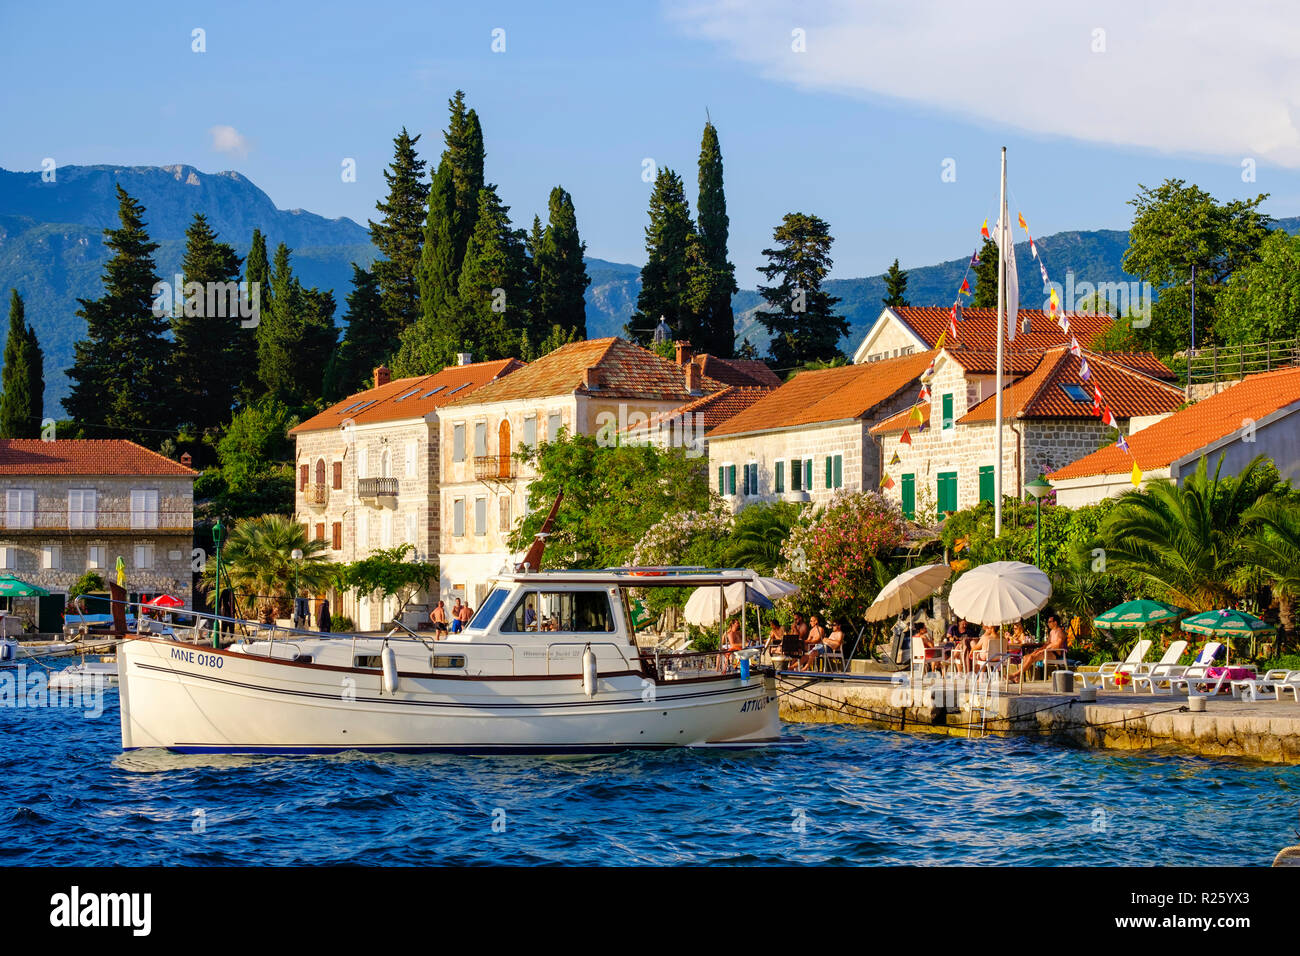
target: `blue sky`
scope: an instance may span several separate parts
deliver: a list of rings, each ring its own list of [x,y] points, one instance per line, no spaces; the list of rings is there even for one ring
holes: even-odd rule
[[[706,107],[718,127],[724,154],[732,252],[742,286],[752,287],[773,227],[788,210],[816,213],[832,224],[836,277],[878,274],[896,256],[908,267],[965,255],[976,245],[979,221],[997,205],[998,147],[1008,146],[1011,189],[1035,236],[1066,229],[1127,228],[1137,184],[1185,177],[1222,198],[1271,192],[1266,209],[1276,216],[1300,215],[1300,81],[1294,59],[1300,15],[1248,2],[1232,7],[1154,0],[1133,14],[1124,3],[1100,0],[1072,12],[1014,0],[968,5],[925,0],[905,5],[710,0],[628,3],[311,3],[9,3],[0,10],[6,53],[0,64],[0,167],[35,170],[46,156],[61,164],[191,164],[202,170],[238,169],[281,206],[366,221],[383,191],[382,171],[401,126],[422,134],[421,154],[437,161],[448,96],[461,87],[485,126],[488,180],[497,184],[517,223],[526,227],[557,183],[572,192],[589,255],[640,264],[650,184],[641,179],[646,157],[683,173],[694,208],[697,155]],[[343,159],[356,159],[357,182],[340,179]],[[205,30],[206,53],[192,52],[191,30]],[[505,30],[505,53],[491,51],[495,28]],[[956,182],[941,181],[944,160],[955,160]],[[1256,182],[1242,182],[1244,159],[1254,161]],[[234,130],[217,143],[216,126]]]

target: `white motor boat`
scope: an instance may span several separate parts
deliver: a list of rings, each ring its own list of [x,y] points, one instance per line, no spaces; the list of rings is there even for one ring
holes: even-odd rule
[[[499,753],[591,753],[643,748],[708,747],[747,748],[781,743],[776,680],[772,670],[751,666],[751,652],[665,655],[638,650],[628,591],[646,587],[724,586],[758,577],[749,570],[631,569],[503,573],[463,632],[452,634],[414,633],[398,624],[388,635],[363,636],[271,629],[218,650],[162,636],[126,635],[119,652],[122,748],[162,748],[185,753],[315,754],[348,751]]]
[[[50,689],[60,690],[101,690],[118,683],[118,669],[116,661],[83,661],[51,674],[48,684]]]

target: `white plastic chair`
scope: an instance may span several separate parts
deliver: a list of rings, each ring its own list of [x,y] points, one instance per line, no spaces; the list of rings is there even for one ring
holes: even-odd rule
[[[931,664],[941,666],[945,659],[945,651],[941,648],[926,648],[922,639],[914,636],[911,640],[911,665],[913,676],[918,679],[923,678],[924,674]]]
[[[1135,692],[1137,683],[1148,684],[1152,694],[1161,695],[1173,695],[1173,687],[1171,683],[1166,691],[1160,691],[1160,684],[1169,682],[1171,678],[1181,677],[1192,667],[1202,667],[1201,674],[1205,667],[1213,666],[1214,660],[1222,646],[1222,642],[1211,642],[1205,644],[1195,661],[1190,665],[1171,664],[1161,667],[1157,680],[1146,679],[1155,675],[1151,673],[1134,678]]]
[[[1121,662],[1107,662],[1102,664],[1096,673],[1079,672],[1085,689],[1094,686],[1098,689],[1104,690],[1108,679],[1114,682],[1116,675],[1120,674],[1133,675],[1139,673],[1139,668],[1149,652],[1153,642],[1148,639],[1142,639],[1137,642],[1127,657]],[[1090,677],[1098,682],[1094,685],[1089,683]]]
[[[1257,700],[1263,695],[1272,692],[1274,700],[1281,700],[1284,691],[1290,691],[1300,704],[1300,671],[1291,671],[1284,669],[1270,669],[1262,678],[1233,680],[1231,684],[1234,699]]]
[[[1158,693],[1156,688],[1158,683],[1163,683],[1167,676],[1180,674],[1184,668],[1177,663],[1185,652],[1188,642],[1184,640],[1176,640],[1171,643],[1159,661],[1153,664],[1141,665],[1140,671],[1133,676],[1132,686],[1135,695],[1139,685],[1145,685],[1152,694]]]

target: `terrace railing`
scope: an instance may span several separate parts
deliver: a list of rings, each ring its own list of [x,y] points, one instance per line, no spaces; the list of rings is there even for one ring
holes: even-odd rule
[[[1192,350],[1186,353],[1188,380],[1190,384],[1239,379],[1249,375],[1300,365],[1300,339],[1288,339],[1235,346],[1213,346]]]
[[[394,477],[377,477],[375,478],[363,478],[358,480],[358,495],[362,498],[380,498],[385,497],[396,498],[398,494],[398,479]]]

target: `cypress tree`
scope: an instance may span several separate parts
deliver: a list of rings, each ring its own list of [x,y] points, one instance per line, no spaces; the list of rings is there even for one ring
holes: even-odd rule
[[[241,261],[232,246],[218,241],[204,214],[196,214],[186,234],[186,245],[182,266],[186,295],[177,301],[172,320],[178,421],[191,425],[199,434],[227,423],[242,379],[243,343],[251,341],[250,330],[241,328],[238,294]],[[220,295],[207,293],[218,288]],[[190,283],[201,284],[196,291]]]
[[[382,220],[369,222],[371,240],[380,253],[371,270],[379,282],[385,314],[391,326],[391,339],[394,344],[400,332],[420,317],[420,291],[426,211],[425,207],[430,187],[423,182],[426,162],[418,158],[415,148],[421,136],[411,137],[404,127],[394,141],[394,160],[383,173],[389,188],[387,199],[376,204]]]
[[[172,389],[171,344],[165,336],[168,326],[163,309],[154,310],[157,277],[153,254],[158,245],[150,241],[143,222],[144,207],[117,185],[120,227],[105,230],[105,243],[113,253],[103,269],[104,295],[94,300],[79,299],[78,315],[88,324],[84,339],[76,343],[74,365],[66,372],[73,381],[71,394],[62,401],[66,411],[78,424],[107,426],[108,432],[96,430],[95,437],[123,437],[156,447],[176,422]]]
[[[457,90],[449,105],[450,116],[448,129],[444,135],[445,147],[443,158],[450,168],[455,195],[456,216],[455,221],[455,269],[458,276],[471,237],[474,233],[479,207],[479,195],[485,184],[485,150],[481,126],[476,112],[465,107],[463,91]]]
[[[906,291],[908,280],[908,273],[901,269],[897,257],[884,276],[886,294],[882,301],[883,305],[890,308],[905,307],[909,304],[906,298]]]
[[[985,239],[978,253],[979,265],[974,267],[976,282],[971,303],[974,308],[997,308],[998,273],[999,269],[999,251],[997,245],[990,239]]]
[[[471,351],[477,361],[513,356],[518,345],[520,332],[531,327],[529,278],[530,268],[524,231],[512,229],[508,214],[510,208],[502,204],[494,186],[481,189],[474,233],[470,238],[458,284],[458,320],[449,330],[452,334],[444,345],[446,361],[457,351]]]
[[[648,344],[661,317],[665,319],[677,338],[697,341],[697,318],[688,301],[688,244],[695,231],[680,176],[669,168],[659,169],[649,203],[650,224],[645,229],[647,262],[641,273],[642,285],[638,295],[637,312],[632,316],[626,331],[636,341]]]
[[[281,242],[274,255],[270,283],[272,305],[269,311],[264,308],[261,322],[258,327],[258,376],[265,388],[279,400],[290,406],[302,406],[321,395],[325,368],[336,343],[337,333],[333,323],[335,304],[332,293],[303,287],[292,273],[291,250]]]
[[[261,388],[258,372],[258,329],[262,320],[269,314],[272,306],[269,263],[265,236],[256,227],[252,235],[249,252],[244,264],[244,275],[250,299],[258,305],[258,324],[250,327],[240,326],[235,351],[238,374],[238,396],[242,405],[251,404],[260,394]]]
[[[571,195],[558,185],[549,193],[549,223],[539,240],[536,235],[541,223],[535,222],[534,229],[536,284],[535,298],[537,311],[534,323],[544,336],[555,326],[575,335],[577,339],[586,339],[585,292],[591,281],[585,269],[585,245],[580,239]]]
[[[848,322],[832,310],[840,299],[823,291],[821,286],[832,265],[829,250],[833,241],[827,223],[816,216],[789,212],[774,231],[775,247],[762,250],[770,262],[757,270],[769,281],[780,280],[774,285],[757,289],[771,308],[757,312],[756,316],[772,335],[771,355],[776,367],[787,369],[810,362],[831,360],[840,355],[838,340],[848,333]]]
[[[698,231],[700,247],[692,261],[694,265],[692,280],[696,287],[700,333],[699,348],[724,357],[733,355],[735,335],[731,296],[738,291],[734,267],[727,259],[729,225],[723,181],[723,163],[716,129],[710,121],[704,128],[699,159],[699,193],[697,205]]]
[[[44,397],[43,356],[33,328],[25,322],[25,310],[23,301],[16,289],[11,289],[10,310],[10,324],[4,351],[3,392],[0,396],[0,438],[35,438],[40,436]]]
[[[463,252],[457,253],[457,220],[456,197],[451,167],[444,155],[433,177],[428,196],[421,257],[420,280],[421,316],[427,319],[437,315],[440,309],[455,296],[459,265]]]
[[[359,389],[377,365],[387,360],[389,345],[387,322],[383,312],[381,291],[377,280],[373,274],[353,263],[352,289],[347,296],[346,331],[338,349],[333,352],[324,372],[323,395],[327,400],[336,401]]]

